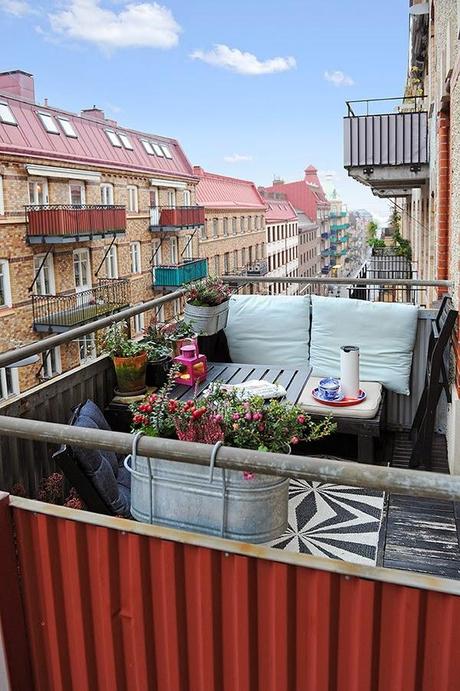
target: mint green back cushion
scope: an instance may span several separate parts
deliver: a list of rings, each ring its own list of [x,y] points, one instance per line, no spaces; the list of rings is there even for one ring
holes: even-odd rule
[[[266,296],[243,295],[230,297],[228,322],[225,331],[232,361],[239,363],[296,366],[304,366],[308,365],[309,353],[310,297],[304,296]]]
[[[359,300],[312,296],[312,322],[310,352],[310,360],[314,376],[340,376],[340,347],[344,345],[354,345],[360,347],[360,379],[380,382],[388,389],[399,394],[410,395],[409,385],[413,350],[416,337],[418,310],[416,306],[403,304],[370,302]]]

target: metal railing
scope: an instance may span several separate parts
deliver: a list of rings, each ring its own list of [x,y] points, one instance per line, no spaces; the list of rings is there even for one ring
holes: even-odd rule
[[[118,234],[126,232],[126,211],[124,206],[118,205],[85,205],[57,204],[55,205],[27,205],[25,209],[27,225],[26,235],[31,242],[40,240],[44,242],[50,242],[54,237],[58,242],[60,238],[70,238],[76,241],[82,237],[91,237],[95,235]]]
[[[179,287],[185,284],[205,278],[208,274],[208,270],[207,259],[198,259],[185,259],[180,263],[169,265],[163,264],[155,266],[154,277],[154,287]]]
[[[393,103],[400,104],[393,107],[393,108],[405,108],[408,104],[414,112],[420,110],[423,106],[425,102],[425,95],[420,95],[418,96],[402,96],[386,98],[363,99],[346,101],[347,115],[349,117],[356,117],[373,115],[377,115],[382,113],[373,113],[372,110],[374,104]],[[358,109],[363,112],[354,112]],[[388,108],[385,108],[386,112],[388,112]]]
[[[177,229],[180,228],[191,228],[197,226],[203,226],[205,222],[205,211],[203,206],[156,206],[150,208],[150,230],[165,228]]]
[[[130,299],[130,283],[128,279],[114,279],[102,278],[94,288],[66,295],[32,295],[33,328],[38,331],[62,331],[95,320],[102,316],[112,314],[129,305]]]

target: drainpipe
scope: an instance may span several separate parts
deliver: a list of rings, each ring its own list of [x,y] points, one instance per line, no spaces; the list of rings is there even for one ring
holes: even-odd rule
[[[441,111],[438,117],[438,233],[437,242],[438,246],[437,251],[437,278],[441,280],[448,280],[449,254],[449,209],[450,179],[450,152],[449,148],[450,140],[450,118],[449,113]],[[446,291],[441,288],[438,292],[440,297]]]

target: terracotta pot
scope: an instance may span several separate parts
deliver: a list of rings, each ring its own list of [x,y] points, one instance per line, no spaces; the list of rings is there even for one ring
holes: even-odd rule
[[[133,396],[143,394],[146,390],[145,382],[146,376],[146,370],[148,358],[147,353],[142,353],[138,355],[130,357],[113,357],[113,361],[117,379],[118,393],[127,396]]]

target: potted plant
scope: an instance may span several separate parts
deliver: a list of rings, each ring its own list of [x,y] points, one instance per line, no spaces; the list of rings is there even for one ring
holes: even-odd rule
[[[198,333],[202,333],[206,335],[213,335],[225,327],[227,323],[229,302],[231,291],[230,287],[222,282],[219,278],[213,277],[209,277],[204,280],[190,285],[185,295],[185,303],[184,318],[193,328]]]
[[[126,322],[114,322],[107,330],[103,340],[103,352],[111,356],[113,361],[117,380],[117,388],[116,393],[126,396],[131,396],[140,395],[146,391],[145,379],[148,356],[145,344],[129,339],[127,324]]]
[[[167,340],[166,336],[158,326],[151,324],[145,332],[142,341],[147,352],[148,360],[146,374],[146,382],[148,386],[153,386],[159,388],[165,384],[172,360],[171,348]]]
[[[198,335],[194,327],[189,323],[184,320],[179,320],[163,326],[161,330],[165,336],[166,342],[170,345],[173,357],[179,356],[181,352],[181,346],[192,341],[197,347],[198,343]]]

